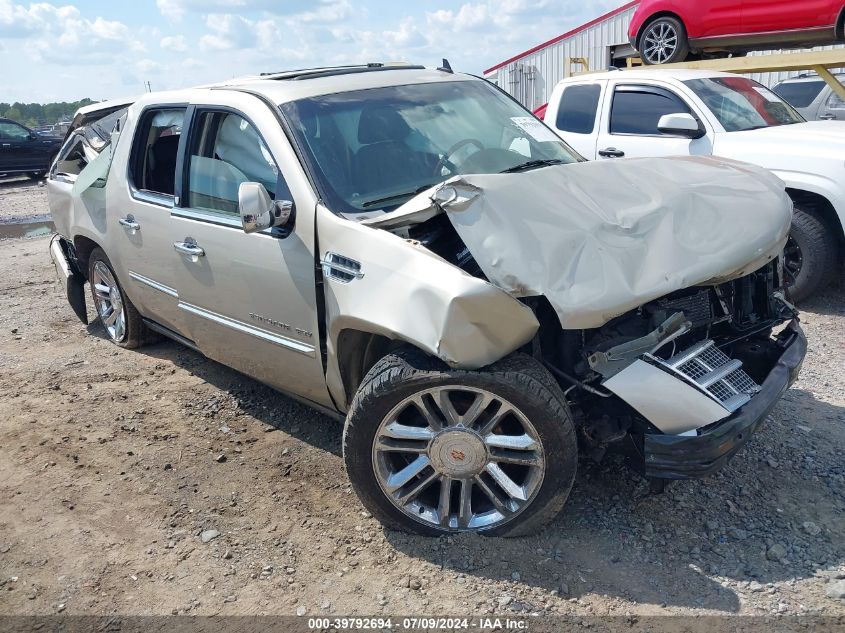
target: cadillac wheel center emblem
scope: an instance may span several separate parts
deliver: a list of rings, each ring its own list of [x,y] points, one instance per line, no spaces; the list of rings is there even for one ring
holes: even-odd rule
[[[451,456],[454,460],[459,461],[464,461],[466,456],[464,452],[460,450],[454,448],[451,452]]]

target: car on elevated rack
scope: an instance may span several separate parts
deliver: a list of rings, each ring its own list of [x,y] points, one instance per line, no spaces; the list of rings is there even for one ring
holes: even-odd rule
[[[540,121],[487,81],[452,72],[447,62],[440,68],[376,64],[275,73],[201,88],[144,95],[121,116],[107,142],[78,174],[55,172],[47,182],[57,233],[49,248],[72,307],[84,323],[88,317],[83,286],[89,282],[94,310],[110,341],[123,348],[137,348],[161,333],[345,421],[342,450],[349,477],[364,506],[388,526],[430,534],[467,531],[510,536],[535,531],[563,508],[575,477],[579,448],[596,458],[613,448],[627,450],[640,472],[654,481],[705,476],[719,469],[745,444],[798,374],[807,347],[795,312],[784,296],[779,256],[787,239],[792,205],[780,181],[761,168],[711,158],[651,159],[621,163],[586,163]]]
[[[606,161],[616,159],[684,155],[713,155],[752,163],[769,169],[784,182],[796,208],[785,260],[792,300],[801,301],[826,287],[840,271],[845,250],[845,126],[841,122],[825,121],[808,122],[776,93],[749,79],[738,75],[699,70],[654,68],[591,74],[562,80],[554,89],[545,116],[545,122],[556,130],[561,138],[590,160]]]
[[[810,47],[833,44],[845,39],[845,2],[841,0],[704,0],[697,2],[678,0],[642,0],[628,25],[631,45],[639,51],[643,62],[650,65],[682,62],[691,56],[722,56],[726,54],[742,54],[756,50]]]

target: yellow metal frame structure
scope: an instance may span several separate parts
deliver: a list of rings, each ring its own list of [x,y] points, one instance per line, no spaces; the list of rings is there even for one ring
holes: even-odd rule
[[[695,69],[743,74],[752,73],[797,71],[802,70],[813,70],[830,85],[832,90],[845,100],[845,86],[831,73],[830,68],[845,68],[845,48],[831,50],[739,57],[650,66],[649,69]]]
[[[568,77],[577,76],[575,75],[589,73],[590,71],[588,58],[582,57],[570,57],[568,60]],[[577,64],[581,66],[582,70],[578,72],[573,71],[573,66]]]

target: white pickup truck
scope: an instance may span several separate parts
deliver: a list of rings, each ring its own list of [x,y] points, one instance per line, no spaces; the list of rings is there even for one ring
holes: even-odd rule
[[[591,160],[680,155],[713,155],[744,161],[768,168],[785,182],[795,205],[794,221],[785,256],[785,266],[793,278],[791,294],[794,301],[805,299],[829,283],[842,265],[845,217],[845,122],[831,121],[806,122],[796,110],[769,89],[747,78],[731,74],[689,70],[650,69],[589,74],[563,80],[555,87],[544,117],[546,123],[583,156]]]

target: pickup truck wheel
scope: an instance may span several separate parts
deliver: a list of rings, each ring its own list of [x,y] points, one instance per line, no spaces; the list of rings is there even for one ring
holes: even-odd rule
[[[384,524],[397,529],[431,535],[469,530],[495,536],[518,536],[534,532],[557,515],[567,499],[575,477],[577,462],[577,440],[572,418],[559,387],[543,366],[527,355],[514,355],[478,371],[454,370],[416,350],[401,350],[380,360],[368,373],[353,401],[344,427],[343,456],[351,482],[362,503]]]
[[[784,267],[793,280],[788,294],[793,302],[803,301],[824,288],[830,283],[837,268],[838,254],[838,247],[836,235],[812,209],[796,205],[793,217],[791,233],[784,254]]]
[[[142,345],[146,328],[139,313],[123,291],[107,257],[102,249],[96,247],[89,256],[89,279],[94,305],[99,319],[111,341],[121,347],[129,349],[134,349]]]
[[[647,65],[654,65],[684,62],[690,53],[686,29],[681,21],[673,17],[667,16],[656,19],[645,27],[639,41],[639,50],[643,62]]]

